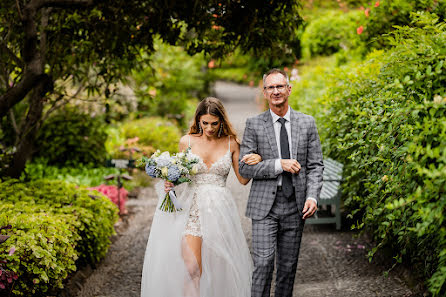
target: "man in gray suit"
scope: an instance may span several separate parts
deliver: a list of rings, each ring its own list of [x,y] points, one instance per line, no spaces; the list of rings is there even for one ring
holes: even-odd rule
[[[291,90],[286,72],[278,69],[272,69],[263,76],[264,88],[264,95],[269,104],[269,110],[246,121],[246,126],[241,147],[240,157],[253,153],[261,155],[263,160],[254,166],[245,164],[247,157],[241,157],[239,171],[242,176],[253,179],[246,211],[246,215],[252,219],[253,253],[254,269],[252,281],[252,297],[269,297],[276,253],[277,253],[277,265],[275,297],[291,297],[297,265],[300,245],[305,219],[311,217],[317,209],[317,201],[322,186],[323,162],[319,137],[313,117],[293,110],[288,104],[288,100]]]

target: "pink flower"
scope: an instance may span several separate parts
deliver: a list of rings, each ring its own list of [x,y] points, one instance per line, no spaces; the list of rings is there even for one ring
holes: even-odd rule
[[[15,252],[16,251],[15,247],[11,247],[10,251],[9,252],[9,256],[12,256]]]
[[[363,26],[361,26],[357,28],[357,33],[358,35],[362,34],[364,29]]]
[[[125,188],[121,188],[119,192],[120,196],[120,198],[118,201],[118,188],[114,185],[104,185],[102,184],[101,186],[89,188],[91,190],[96,190],[108,197],[110,200],[120,208],[121,213],[125,212],[125,204],[127,200],[128,192]]]
[[[366,8],[364,12],[366,17],[370,17],[369,16],[370,9],[368,7],[367,10]]]
[[[380,1],[376,1],[374,7],[378,7],[380,5]]]

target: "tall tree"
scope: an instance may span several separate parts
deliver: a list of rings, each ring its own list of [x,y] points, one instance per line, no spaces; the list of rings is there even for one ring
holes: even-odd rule
[[[244,0],[233,1],[197,0],[174,1],[140,0],[2,0],[0,6],[0,118],[9,117],[17,131],[18,135],[15,145],[15,153],[5,175],[16,177],[20,175],[31,155],[36,134],[41,124],[44,103],[49,94],[54,93],[54,82],[59,79],[65,79],[70,76],[79,81],[84,80],[92,70],[105,84],[118,80],[126,75],[130,69],[137,67],[141,51],[148,53],[153,52],[153,41],[156,36],[171,44],[183,45],[190,55],[203,51],[213,57],[220,57],[239,47],[246,51],[263,52],[292,51],[289,45],[295,43],[292,37],[294,31],[301,23],[296,0],[276,0],[266,1]],[[11,109],[16,105],[26,99],[26,118],[17,124]]]

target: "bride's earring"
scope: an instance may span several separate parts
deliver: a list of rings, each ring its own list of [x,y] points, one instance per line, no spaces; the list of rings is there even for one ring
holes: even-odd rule
[[[199,134],[202,134],[203,131],[202,130],[201,124],[198,124],[199,130]]]
[[[220,128],[218,134],[219,139],[221,136],[221,135],[223,128],[223,123],[221,123]]]

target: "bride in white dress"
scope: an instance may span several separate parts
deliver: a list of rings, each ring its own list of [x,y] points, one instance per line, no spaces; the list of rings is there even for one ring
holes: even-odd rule
[[[179,144],[180,152],[191,147],[191,154],[199,158],[198,173],[193,176],[190,184],[183,184],[175,188],[177,195],[183,206],[183,210],[175,213],[167,213],[159,210],[161,199],[157,205],[146,250],[142,276],[141,297],[249,297],[251,289],[252,259],[242,229],[238,211],[230,191],[226,186],[226,180],[232,165],[239,182],[245,185],[250,181],[240,176],[238,169],[240,146],[235,133],[228,119],[222,103],[216,98],[209,97],[201,101],[196,110],[194,121],[190,128],[189,134],[182,137]],[[262,160],[258,154],[249,154],[242,159],[248,164],[256,164]],[[166,181],[163,188],[162,184],[157,187],[158,195],[164,197],[162,191],[169,191],[174,185]]]

